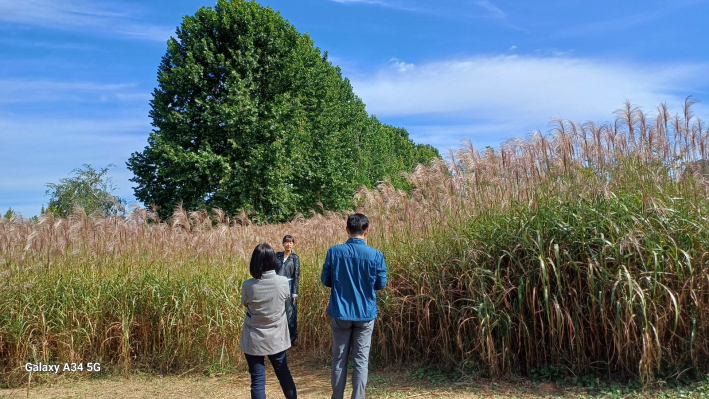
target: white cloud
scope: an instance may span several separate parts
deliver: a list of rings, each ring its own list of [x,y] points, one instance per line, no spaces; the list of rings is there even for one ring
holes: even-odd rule
[[[361,75],[351,77],[356,93],[366,102],[369,111],[380,116],[399,116],[423,114],[454,114],[475,117],[487,116],[506,119],[514,115],[519,118],[563,116],[573,118],[591,118],[600,115],[608,115],[626,99],[639,104],[651,106],[660,102],[674,99],[673,91],[686,90],[689,84],[698,84],[698,80],[706,80],[703,76],[704,65],[644,66],[585,59],[551,57],[495,56],[433,62],[397,70],[385,68],[369,76]]]
[[[88,0],[67,0],[63,1],[45,0],[25,0],[21,1],[9,0],[0,0],[0,21],[58,29],[73,30],[85,30],[112,33],[124,36],[153,40],[166,41],[175,30],[154,25],[140,20],[134,15],[124,10],[124,5],[119,5],[109,1],[99,2]]]
[[[486,10],[490,17],[497,18],[506,18],[506,13],[502,11],[499,7],[495,6],[492,2],[485,0],[481,0],[474,3]]]
[[[54,50],[61,49],[81,51],[90,51],[94,52],[101,51],[105,52],[110,51],[106,48],[97,46],[75,43],[66,42],[60,43],[48,41],[31,40],[14,37],[0,37],[0,43],[6,48],[10,46],[26,49],[31,48],[48,48]]]
[[[486,18],[505,19],[507,16],[505,12],[488,0],[479,0],[469,3],[450,0],[438,0],[436,3],[429,0],[330,0],[342,4],[372,4],[394,9],[438,15],[443,15],[459,17],[463,16],[475,18],[482,17]]]
[[[687,95],[696,94],[696,87],[704,87],[709,80],[705,75],[706,65],[690,64],[642,65],[600,60],[561,57],[493,56],[448,60],[414,65],[406,64],[406,68],[398,68],[399,59],[371,74],[349,74],[354,90],[363,100],[369,112],[384,120],[426,120],[432,123],[412,123],[406,127],[417,142],[429,143],[441,149],[448,147],[456,148],[464,137],[477,137],[487,145],[491,142],[498,144],[506,139],[523,136],[536,129],[546,131],[551,117],[560,117],[579,122],[591,120],[601,122],[613,119],[613,111],[621,107],[626,99],[652,114],[656,105],[663,102],[679,107]],[[697,110],[698,115],[702,115],[700,106]]]
[[[33,103],[61,101],[66,102],[78,102],[137,101],[148,102],[151,98],[150,94],[138,89],[136,84],[127,83],[109,84],[89,82],[68,82],[46,81],[14,80],[0,80],[0,103]]]
[[[414,64],[410,63],[407,63],[396,58],[393,58],[389,59],[388,64],[397,71],[400,72],[405,72],[414,68]]]

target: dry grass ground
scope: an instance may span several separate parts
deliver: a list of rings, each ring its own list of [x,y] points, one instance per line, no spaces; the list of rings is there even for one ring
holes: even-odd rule
[[[250,398],[248,372],[236,372],[217,376],[190,375],[162,377],[154,374],[133,373],[128,377],[112,376],[96,378],[74,375],[69,378],[61,375],[32,385],[28,391],[26,386],[12,389],[0,389],[0,399],[15,399],[26,398],[45,399],[122,398],[131,399],[154,398],[214,398]],[[528,399],[545,397],[587,399],[592,397],[605,398],[664,398],[668,399],[683,398],[704,398],[709,396],[701,387],[693,392],[682,390],[669,391],[653,390],[635,394],[625,394],[609,392],[593,394],[585,390],[570,388],[566,389],[558,388],[553,383],[533,384],[527,379],[515,378],[502,380],[496,379],[473,379],[466,381],[431,382],[424,379],[412,379],[415,369],[389,367],[382,369],[374,369],[370,371],[367,397],[375,399],[394,398],[443,398],[456,399],[469,398]],[[329,370],[322,362],[303,360],[292,362],[291,367],[298,389],[299,397],[311,399],[330,398]],[[275,375],[269,368],[267,378],[267,397],[272,398],[283,398]],[[344,397],[348,397],[352,389],[349,385]]]
[[[28,395],[27,387],[0,390],[0,399],[43,398],[124,398],[128,399],[151,398],[250,398],[248,373],[236,373],[234,374],[211,377],[190,375],[161,377],[153,375],[132,374],[129,378],[113,377],[92,379],[86,378],[65,378],[59,377],[54,380],[31,386]],[[544,384],[536,388],[524,383],[495,383],[485,380],[467,383],[443,383],[433,384],[427,381],[409,379],[411,372],[407,370],[388,368],[370,372],[370,381],[368,387],[368,398],[533,398],[562,394],[551,384]],[[329,382],[329,369],[315,363],[297,363],[291,366],[300,398],[329,398],[331,393]],[[275,398],[283,397],[275,375],[269,370],[267,378],[267,396]],[[345,396],[349,398],[350,386]]]

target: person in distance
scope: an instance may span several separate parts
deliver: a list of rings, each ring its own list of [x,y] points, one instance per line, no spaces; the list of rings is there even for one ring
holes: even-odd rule
[[[291,343],[294,344],[297,338],[297,304],[299,288],[300,266],[300,261],[298,255],[293,252],[294,243],[294,239],[290,234],[283,237],[283,243],[284,251],[276,254],[278,265],[277,274],[288,278],[290,290],[290,296],[286,304],[286,312]]]

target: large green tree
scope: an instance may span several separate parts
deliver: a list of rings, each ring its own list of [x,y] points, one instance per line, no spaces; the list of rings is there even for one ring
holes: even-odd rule
[[[308,210],[320,201],[327,210],[348,208],[354,190],[360,185],[371,185],[390,176],[399,179],[399,172],[410,169],[416,162],[427,161],[439,154],[431,146],[414,145],[405,130],[384,125],[367,115],[364,105],[338,67],[333,67],[307,34],[301,34],[277,13],[254,2],[219,0],[214,8],[200,8],[194,16],[185,17],[174,38],[170,39],[158,72],[158,87],[154,90],[151,113],[154,129],[143,152],[133,153],[127,164],[134,174],[135,196],[147,204],[155,204],[162,216],[169,215],[179,203],[187,209],[218,207],[230,213],[249,208],[268,220],[277,221]]]

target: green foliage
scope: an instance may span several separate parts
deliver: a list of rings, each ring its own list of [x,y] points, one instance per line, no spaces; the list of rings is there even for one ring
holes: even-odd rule
[[[413,372],[409,375],[409,379],[414,380],[422,380],[424,378],[434,385],[449,384],[453,381],[460,379],[462,375],[459,371],[432,364],[418,369]]]
[[[472,238],[487,258],[479,260],[501,286],[516,294],[509,297],[511,313],[498,310],[504,307],[504,296],[482,300],[477,311],[479,317],[489,319],[496,328],[490,332],[501,347],[524,348],[527,359],[541,360],[556,365],[532,369],[532,377],[543,380],[562,380],[562,367],[578,370],[589,370],[594,359],[612,370],[636,371],[643,352],[626,352],[623,359],[614,359],[606,353],[618,353],[646,331],[659,330],[663,325],[656,320],[668,320],[666,328],[675,334],[661,346],[657,341],[649,343],[646,350],[656,358],[671,358],[672,352],[663,352],[663,348],[675,348],[677,354],[693,340],[697,330],[691,320],[702,320],[702,309],[690,299],[695,295],[687,286],[704,267],[700,262],[706,251],[706,224],[696,223],[701,217],[691,202],[666,194],[655,194],[653,201],[660,205],[649,207],[643,200],[643,194],[616,192],[607,197],[565,199],[552,197],[540,198],[535,211],[522,206],[506,213],[481,217],[470,225]],[[565,322],[579,339],[575,342],[562,334],[552,335],[530,327],[517,330],[517,326],[538,326],[545,323],[559,327]],[[562,308],[567,318],[559,317]],[[486,283],[479,281],[481,291]]]
[[[440,156],[437,150],[430,145],[420,144],[413,145],[406,130],[383,124],[374,116],[366,120],[366,127],[359,132],[356,143],[358,164],[358,183],[371,188],[378,183],[389,179],[395,188],[408,188],[408,182],[401,172],[412,170],[416,164],[428,164],[432,158]]]
[[[14,217],[16,217],[16,212],[11,208],[10,207],[6,213],[5,212],[4,218],[10,220]]]
[[[167,216],[180,204],[187,210],[217,207],[231,214],[247,209],[270,221],[286,220],[298,212],[308,212],[319,200],[325,209],[340,210],[349,207],[353,193],[361,185],[372,186],[389,177],[399,187],[406,187],[399,173],[439,155],[431,146],[414,145],[405,130],[384,125],[374,118],[368,117],[363,103],[353,92],[349,80],[342,77],[339,67],[333,67],[307,34],[301,34],[277,13],[254,2],[219,0],[214,8],[200,8],[194,16],[185,17],[174,38],[170,39],[158,73],[158,86],[154,91],[150,114],[155,128],[144,151],[133,153],[127,165],[134,172],[135,196],[146,204],[156,204],[162,217]]]
[[[567,370],[562,367],[560,367],[553,365],[544,365],[538,368],[534,368],[534,367],[530,369],[530,376],[533,382],[536,383],[554,381],[559,386],[563,386],[565,383],[567,372]]]
[[[103,215],[113,215],[123,211],[123,200],[111,194],[115,189],[111,178],[107,176],[108,170],[112,165],[96,170],[90,164],[84,164],[82,168],[78,168],[72,171],[73,176],[60,179],[59,184],[47,183],[46,195],[51,196],[47,209],[42,208],[42,214],[48,213],[63,217],[69,216],[75,206],[81,206],[88,215],[97,212]]]

